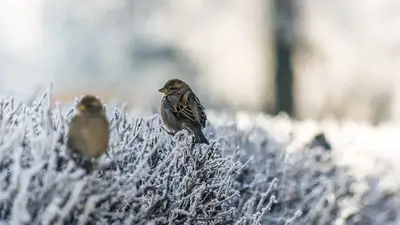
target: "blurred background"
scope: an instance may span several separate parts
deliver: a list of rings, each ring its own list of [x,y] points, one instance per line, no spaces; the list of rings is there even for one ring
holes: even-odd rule
[[[0,5],[0,90],[1,94],[31,95],[37,87],[54,83],[54,99],[62,101],[71,101],[75,97],[89,92],[106,99],[116,99],[129,103],[129,107],[158,108],[160,94],[156,91],[167,79],[177,77],[188,81],[207,108],[258,111],[274,114],[283,111],[298,119],[344,118],[365,121],[375,124],[385,121],[398,121],[400,117],[400,52],[400,2],[396,0],[313,1],[309,0],[164,0],[70,0],[66,1],[42,0],[1,0]]]

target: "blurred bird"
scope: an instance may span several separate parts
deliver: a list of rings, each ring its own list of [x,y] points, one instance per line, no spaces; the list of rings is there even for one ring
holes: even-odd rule
[[[108,148],[109,138],[109,122],[105,114],[105,110],[100,100],[91,95],[85,95],[80,101],[77,106],[78,113],[73,117],[69,125],[67,145],[74,155],[78,155],[83,161],[83,167],[87,170],[91,172],[93,164],[89,161],[92,159],[96,159],[104,154]],[[77,157],[75,157],[76,161]]]
[[[201,143],[210,144],[202,131],[206,124],[207,118],[204,108],[197,97],[188,85],[184,81],[177,79],[171,79],[165,83],[163,87],[158,90],[160,92],[164,94],[161,100],[160,112],[163,122],[168,128],[174,132],[178,132],[179,130],[186,129],[191,134],[195,135],[194,143]]]

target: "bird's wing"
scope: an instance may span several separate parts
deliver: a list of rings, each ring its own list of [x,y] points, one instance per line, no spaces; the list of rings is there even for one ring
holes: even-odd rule
[[[188,104],[190,109],[192,109],[192,111],[198,122],[199,124],[200,122],[201,127],[205,127],[207,119],[207,118],[204,107],[203,106],[200,101],[197,97],[193,92],[188,92],[187,99]]]
[[[205,109],[198,98],[197,97],[197,96],[192,93],[193,94],[188,97],[191,98],[193,98],[193,100],[191,100],[189,99],[189,102],[194,102],[197,107],[198,112],[198,116],[199,120],[200,123],[203,128],[206,126],[207,116],[205,112]]]
[[[84,122],[82,116],[78,115],[77,115],[72,118],[72,119],[69,124],[69,128],[68,135],[67,145],[71,150],[80,152],[84,151],[86,147],[84,139],[82,135],[82,131],[84,124]]]
[[[100,116],[86,118],[86,129],[84,129],[82,133],[85,135],[85,139],[87,140],[87,144],[88,150],[84,153],[89,157],[98,157],[105,153],[108,147],[109,139],[109,123],[106,117],[102,115]]]
[[[201,125],[201,127],[205,127],[206,121],[207,119],[204,108],[201,104],[199,100],[195,95],[194,93],[189,91],[184,94],[180,100],[175,101],[172,105],[173,112],[177,115],[177,118],[180,118],[184,120],[188,120],[197,124]]]

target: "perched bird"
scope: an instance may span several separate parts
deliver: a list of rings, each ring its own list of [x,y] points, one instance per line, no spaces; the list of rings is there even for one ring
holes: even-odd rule
[[[190,87],[183,81],[179,79],[171,79],[165,83],[163,87],[158,90],[160,92],[164,94],[161,100],[160,112],[162,120],[166,127],[174,132],[184,129],[195,136],[194,143],[201,143],[210,144],[202,131],[206,124],[207,118],[204,107],[201,104],[199,100]]]
[[[74,116],[69,124],[67,147],[71,150],[74,155],[78,155],[83,161],[83,167],[90,171],[92,163],[88,162],[92,159],[96,159],[104,154],[108,148],[109,138],[109,122],[106,116],[104,107],[99,99],[91,95],[85,95],[80,101],[77,106],[78,113]]]

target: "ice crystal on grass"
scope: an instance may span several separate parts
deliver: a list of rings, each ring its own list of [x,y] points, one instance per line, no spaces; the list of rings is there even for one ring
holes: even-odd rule
[[[68,122],[73,114],[70,110],[62,110],[60,105],[50,106],[50,96],[46,95],[30,102],[17,101],[12,97],[0,100],[0,219],[10,224],[155,224],[226,224],[249,225],[266,224],[270,225],[287,224],[378,224],[398,220],[395,211],[397,204],[395,193],[382,193],[372,178],[364,184],[351,177],[345,168],[336,166],[330,152],[315,144],[288,155],[285,150],[288,144],[276,141],[268,131],[257,124],[265,124],[249,120],[251,125],[246,128],[238,128],[235,123],[231,125],[210,122],[205,131],[211,141],[211,145],[193,146],[185,130],[171,137],[162,129],[158,114],[147,118],[135,118],[122,107],[107,107],[111,128],[111,140],[107,155],[102,158],[100,168],[88,176],[67,157],[65,144]],[[365,212],[373,212],[377,217],[365,217]],[[379,211],[381,207],[385,209],[385,213]]]

